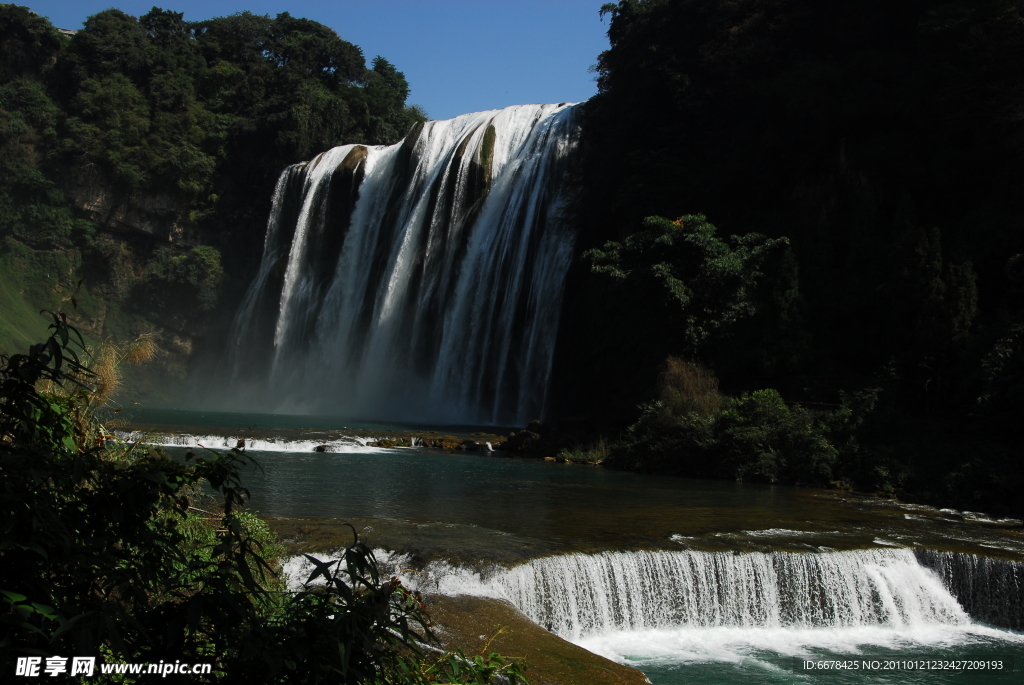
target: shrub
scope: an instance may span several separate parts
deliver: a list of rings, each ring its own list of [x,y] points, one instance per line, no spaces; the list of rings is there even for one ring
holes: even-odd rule
[[[787,481],[805,484],[825,484],[831,481],[838,452],[830,441],[829,428],[821,420],[820,416],[799,406],[789,407],[776,390],[766,389],[726,400],[723,410],[716,418],[714,432],[722,471],[739,479],[763,480],[768,482]]]
[[[558,452],[557,458],[563,461],[573,463],[602,464],[611,454],[610,447],[602,436],[597,442],[587,446],[577,446],[569,448],[564,448]]]

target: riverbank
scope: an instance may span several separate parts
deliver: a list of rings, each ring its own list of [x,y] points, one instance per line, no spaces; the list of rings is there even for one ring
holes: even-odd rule
[[[650,682],[641,671],[612,661],[573,644],[538,626],[507,601],[485,597],[432,595],[427,597],[427,609],[436,624],[434,629],[443,649],[461,649],[467,656],[493,651],[524,661],[527,666],[526,675],[531,685],[644,685]]]

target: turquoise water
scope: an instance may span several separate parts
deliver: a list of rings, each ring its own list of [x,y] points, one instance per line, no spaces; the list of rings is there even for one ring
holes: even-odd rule
[[[995,637],[968,636],[940,646],[922,646],[908,643],[903,649],[874,649],[860,651],[853,647],[848,651],[838,652],[826,649],[812,649],[799,656],[787,656],[773,650],[748,646],[727,657],[699,660],[690,655],[676,658],[666,654],[660,658],[631,657],[619,660],[643,671],[654,685],[690,685],[697,683],[708,685],[783,685],[811,683],[818,685],[855,685],[863,683],[889,683],[901,685],[978,685],[1024,682],[1024,647],[1015,639],[1009,641]],[[969,661],[975,670],[967,670],[963,664],[949,664],[955,660]],[[842,669],[822,670],[821,666],[841,664]],[[805,661],[814,663],[814,671],[804,668]],[[910,664],[921,668],[908,668],[907,660],[920,663]]]

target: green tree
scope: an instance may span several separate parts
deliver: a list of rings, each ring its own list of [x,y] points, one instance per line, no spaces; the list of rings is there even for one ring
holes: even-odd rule
[[[45,66],[53,62],[61,48],[61,37],[47,19],[38,16],[27,8],[11,4],[0,4],[0,83],[16,78],[28,76],[35,77],[40,76]]]
[[[211,311],[216,304],[218,289],[223,273],[219,250],[209,246],[196,246],[187,252],[179,253],[172,248],[160,248],[149,266],[151,277],[151,288],[158,291],[169,288],[179,291],[178,305],[186,308],[197,305],[202,311]]]
[[[365,92],[368,121],[367,128],[373,138],[385,140],[398,140],[405,135],[413,124],[426,117],[420,118],[417,112],[411,112],[404,107],[409,93],[409,87],[404,75],[382,56],[376,56],[372,62],[372,67],[367,73],[365,79]]]
[[[144,79],[151,60],[147,51],[147,33],[135,17],[116,9],[108,9],[89,17],[81,30],[77,32],[72,40],[67,57],[74,77],[81,79],[93,76],[101,77],[116,74],[122,74],[134,80]]]
[[[594,273],[616,281],[633,302],[649,308],[644,312],[656,312],[657,325],[667,328],[675,337],[673,344],[677,353],[694,354],[717,332],[756,312],[756,291],[761,281],[765,263],[774,256],[781,254],[788,243],[786,239],[768,239],[758,234],[735,236],[726,241],[716,235],[717,229],[701,215],[687,215],[675,221],[653,216],[645,220],[642,229],[620,242],[609,241],[601,248],[591,249],[583,254],[583,259],[589,262]]]
[[[276,17],[271,26],[268,58],[289,70],[321,79],[325,85],[334,88],[354,83],[361,83],[365,77],[365,64],[362,49],[340,38],[332,29],[311,20],[293,17],[285,11]]]
[[[65,144],[67,151],[84,162],[95,160],[115,179],[129,189],[138,191],[149,182],[150,153],[146,138],[151,126],[149,105],[145,97],[126,75],[114,73],[109,76],[85,79],[69,109],[76,115],[68,119],[66,124],[69,138]]]

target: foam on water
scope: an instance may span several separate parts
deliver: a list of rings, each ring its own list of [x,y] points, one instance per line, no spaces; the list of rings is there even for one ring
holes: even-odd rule
[[[769,537],[774,538],[797,537],[811,537],[821,535],[825,535],[838,534],[839,531],[828,531],[822,532],[790,530],[791,529],[770,528],[772,529],[754,530],[745,530],[742,534],[753,537]]]
[[[367,453],[386,452],[384,448],[370,447],[365,443],[374,441],[374,438],[356,437],[347,436],[330,440],[292,440],[281,438],[253,439],[242,435],[237,436],[180,434],[168,435],[152,435],[141,433],[122,433],[117,436],[129,442],[141,442],[155,446],[218,449],[230,449],[239,446],[255,452],[306,453],[317,451],[332,453]],[[239,445],[240,441],[244,441],[244,445]]]
[[[723,626],[710,628],[666,628],[635,631],[615,631],[573,640],[577,644],[595,653],[618,662],[638,666],[654,663],[676,664],[708,661],[734,663],[757,658],[766,653],[784,657],[813,657],[823,652],[850,657],[884,651],[900,652],[919,655],[933,654],[952,649],[1001,643],[1018,648],[1024,645],[1024,635],[976,624],[962,625],[934,624],[909,630],[880,626],[863,626],[836,628],[750,627]]]

